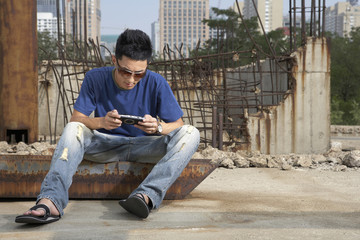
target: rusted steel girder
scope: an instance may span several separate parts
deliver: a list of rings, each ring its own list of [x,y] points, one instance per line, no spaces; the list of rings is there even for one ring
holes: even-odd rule
[[[148,174],[154,165],[152,164],[125,162],[118,162],[103,164],[95,163],[84,160],[80,165],[76,173],[73,178],[73,183],[69,190],[69,197],[73,199],[119,199],[126,198],[142,181]],[[35,198],[39,193],[42,182],[50,167],[51,156],[21,155],[4,155],[0,157],[0,198]],[[165,199],[182,199],[187,195],[207,177],[217,166],[209,163],[209,160],[201,159],[192,159],[180,176],[171,187],[166,194]]]
[[[38,106],[37,59],[36,1],[30,0],[14,1],[4,0],[0,0],[0,141],[17,142],[22,141],[28,143],[38,141]]]

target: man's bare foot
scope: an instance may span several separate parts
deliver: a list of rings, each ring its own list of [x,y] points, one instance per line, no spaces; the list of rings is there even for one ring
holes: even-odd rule
[[[141,197],[141,195],[143,196],[147,205],[149,205],[149,197],[148,196],[144,194],[136,194],[137,196]]]
[[[51,200],[47,199],[43,198],[45,199],[41,199],[37,204],[43,204],[47,205],[50,209],[51,216],[52,215],[53,215],[57,216],[61,214],[59,212]],[[29,210],[24,213],[24,215],[40,216],[44,216],[45,214],[45,210],[40,208],[37,210]]]

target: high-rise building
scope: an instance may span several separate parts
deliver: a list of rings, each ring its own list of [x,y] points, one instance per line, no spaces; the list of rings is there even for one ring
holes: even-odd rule
[[[179,48],[182,43],[183,45],[182,53],[187,57],[189,51],[195,48],[199,40],[203,43],[209,38],[209,29],[207,25],[201,21],[204,19],[209,19],[209,0],[160,0],[159,24],[160,26],[160,42],[159,47],[161,53],[163,50],[167,43],[173,51],[176,45]]]
[[[66,14],[65,12],[66,18],[66,32],[75,35],[79,39],[84,41],[86,36],[95,40],[98,36],[100,42],[101,33],[100,35],[101,13],[100,4],[100,0],[65,0],[66,2],[65,6]],[[86,29],[86,34],[84,33]]]
[[[244,2],[242,1],[238,1],[239,8],[241,12],[241,14],[243,14],[244,4]],[[232,7],[233,10],[237,13],[238,13],[238,10],[236,2],[235,2]]]
[[[336,34],[341,37],[346,36],[353,28],[360,27],[360,6],[354,6],[347,2],[338,2],[333,6],[326,8],[325,15],[325,31],[331,32]]]
[[[283,0],[245,0],[244,3],[243,13],[245,19],[249,19],[253,17],[257,17],[257,11],[261,21],[264,27],[266,33],[277,29],[283,27]],[[256,5],[254,7],[253,1]]]
[[[101,19],[100,0],[59,0],[57,5],[57,0],[37,0],[37,9],[38,17],[37,21],[38,25],[38,31],[48,31],[55,37],[57,37],[58,29],[57,19],[59,19],[61,33],[64,34],[64,29],[67,34],[76,35],[78,39],[85,40],[85,28],[87,38],[91,38],[96,39],[96,37],[100,37],[100,27]],[[58,12],[60,16],[57,16]],[[58,6],[59,12],[57,9]]]
[[[160,40],[160,28],[159,23],[158,21],[151,23],[151,40],[153,48],[153,52],[156,54],[159,54],[160,50],[159,46]]]
[[[57,38],[58,28],[58,23],[57,25],[58,19],[55,14],[55,16],[50,12],[38,12],[37,15],[37,28],[39,32],[49,32],[52,37]],[[63,26],[63,22],[61,17],[59,26],[60,28],[60,32],[62,32]]]
[[[55,18],[57,15],[56,0],[37,0],[37,12],[44,13],[52,13]],[[60,12],[61,14],[61,11]]]
[[[58,30],[58,20],[57,22],[58,17],[57,14],[59,14],[59,24],[60,32],[64,31],[63,30],[64,14],[64,10],[63,5],[59,5],[59,11],[57,11],[57,4],[56,0],[37,0],[37,28],[39,32],[48,32],[55,38],[57,38]]]

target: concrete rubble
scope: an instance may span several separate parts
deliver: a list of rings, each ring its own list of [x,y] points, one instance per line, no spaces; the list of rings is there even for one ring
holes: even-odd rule
[[[247,168],[251,167],[264,168],[276,168],[284,170],[289,170],[295,168],[303,168],[336,171],[358,170],[360,166],[360,150],[344,151],[342,149],[342,144],[339,142],[332,142],[330,150],[323,154],[296,154],[270,155],[262,154],[259,152],[252,152],[241,150],[234,151],[231,147],[227,147],[224,152],[209,146],[204,149],[197,152],[192,158],[211,159],[212,163],[217,164],[221,167],[233,169],[234,168]]]
[[[0,141],[0,155],[7,155],[11,154],[16,155],[52,155],[56,147],[56,145],[52,145],[47,142],[36,142],[29,145],[23,142],[19,142],[18,144],[9,144],[5,141]]]
[[[230,169],[239,168],[249,168],[253,167],[258,168],[276,168],[284,170],[288,170],[296,168],[304,168],[337,171],[357,170],[360,166],[360,150],[343,151],[341,142],[332,142],[330,150],[323,154],[295,154],[273,155],[266,155],[259,152],[252,152],[241,150],[234,150],[232,146],[225,147],[224,152],[210,146],[199,150],[193,157],[195,159],[209,159],[213,164],[217,164],[221,167]],[[14,145],[9,145],[5,140],[0,143],[0,155],[52,155],[56,146],[55,144],[52,145],[47,142],[37,142],[28,145],[22,142]]]

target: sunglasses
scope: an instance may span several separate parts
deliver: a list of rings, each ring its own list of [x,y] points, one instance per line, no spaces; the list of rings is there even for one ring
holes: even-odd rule
[[[133,76],[135,80],[139,80],[145,76],[147,68],[143,71],[134,71],[134,72],[126,68],[120,66],[116,60],[117,66],[117,70],[122,76],[126,78],[131,78],[129,77]]]

